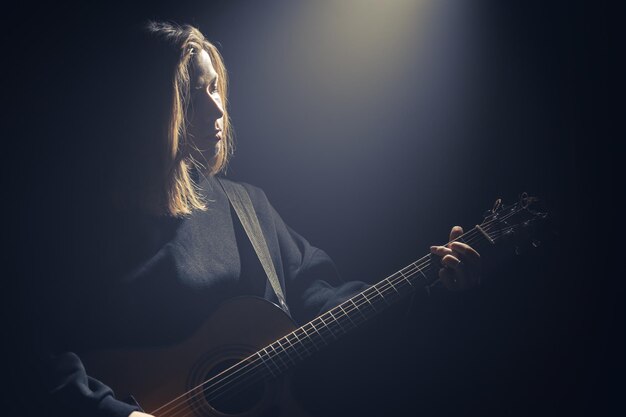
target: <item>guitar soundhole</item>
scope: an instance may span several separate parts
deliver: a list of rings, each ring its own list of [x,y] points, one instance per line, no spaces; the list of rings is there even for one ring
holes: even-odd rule
[[[244,374],[233,379],[230,383],[226,385],[227,388],[217,393],[209,391],[205,391],[205,398],[212,408],[224,414],[237,415],[250,410],[260,403],[266,394],[267,384],[260,382],[251,383],[247,375]],[[205,380],[209,380],[238,362],[240,360],[232,359],[223,361],[214,366],[206,375]]]

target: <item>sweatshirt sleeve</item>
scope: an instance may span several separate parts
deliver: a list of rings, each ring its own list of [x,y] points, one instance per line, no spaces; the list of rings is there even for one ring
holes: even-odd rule
[[[288,250],[289,254],[286,258],[287,267],[285,271],[286,275],[287,297],[292,299],[293,311],[297,320],[301,322],[306,322],[340,304],[368,287],[366,283],[359,281],[344,281],[339,274],[333,261],[324,251],[311,245],[308,241],[287,226],[288,235],[284,237],[290,241],[284,244],[293,245],[293,249]]]
[[[45,407],[55,416],[127,417],[132,411],[140,411],[139,407],[127,404],[115,398],[111,389],[101,382],[87,375],[84,367],[78,356],[71,352],[65,352],[60,354],[48,355],[42,359],[44,388],[48,394]]]
[[[268,201],[264,193],[256,187],[251,187],[246,185],[256,206],[261,224],[272,222],[273,234],[266,229],[265,234],[272,237],[268,239],[268,245],[273,253],[274,262],[284,278],[285,296],[293,317],[298,323],[305,323],[322,313],[340,304],[370,286],[362,281],[344,281],[340,276],[333,261],[324,251],[313,246],[304,238],[287,225]]]

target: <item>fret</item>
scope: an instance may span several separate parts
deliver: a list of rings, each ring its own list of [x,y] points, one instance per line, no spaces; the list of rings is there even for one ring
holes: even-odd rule
[[[260,352],[264,352],[268,359],[274,366],[278,371],[278,373],[280,373],[280,369],[273,359],[268,353],[266,349],[268,348],[265,348],[260,351]],[[259,355],[263,361],[264,365],[265,363],[268,369],[269,369],[271,374],[275,377],[276,375],[271,369],[271,368],[263,358],[261,354],[259,354]]]
[[[390,279],[387,279],[387,280],[391,286],[396,292],[397,294],[401,294],[399,292],[393,284]]]
[[[384,298],[384,300],[388,305],[392,302],[400,297],[400,294],[393,287],[388,278],[380,283],[379,288],[378,288]]]
[[[353,300],[355,297],[352,298],[348,300],[352,304],[362,317],[363,317],[364,321],[368,319],[367,318],[359,308],[354,302]]]
[[[343,309],[342,305],[337,306],[341,309],[344,314],[356,329],[357,325],[354,322],[350,317],[348,313]]]
[[[365,300],[368,304],[371,309],[375,312],[377,312],[376,308],[374,306],[369,299],[365,294],[364,292],[358,295],[357,296],[357,297],[360,296],[365,299]],[[354,298],[356,298],[355,296]]]
[[[397,278],[399,279],[395,282],[394,287],[397,291],[398,292],[398,296],[401,297],[405,294],[410,293],[408,292],[412,291],[412,286],[407,284],[406,283],[403,278]]]
[[[297,335],[297,330],[295,330],[289,335],[293,338],[289,342],[292,343],[293,348],[297,350],[299,355],[303,358],[310,355],[311,354],[309,350],[302,339]]]
[[[295,331],[285,336],[285,340],[289,343],[291,349],[294,350],[300,359],[303,359],[303,357],[298,349],[298,344],[299,346],[300,342],[299,338],[295,335]],[[295,342],[293,342],[288,338],[292,336],[295,340]]]
[[[272,350],[274,352],[274,356],[285,366],[285,369],[283,370],[279,368],[279,370],[283,371],[289,369],[289,365],[280,357],[280,354],[275,347],[276,342],[269,345],[269,346]]]
[[[432,254],[429,256],[431,260],[424,260],[420,262],[420,265],[416,262],[412,264],[412,268],[411,275],[415,275],[416,273],[421,272],[424,270],[426,265],[428,265],[428,262],[431,262],[434,255]]]
[[[410,291],[412,290],[412,285],[406,285],[401,277],[397,276],[394,276],[387,279],[390,285],[395,292],[391,294],[393,295],[392,302],[396,300],[401,298]]]
[[[404,273],[401,269],[399,272],[399,273],[405,281],[409,283],[412,287],[414,286],[412,282],[410,280]]]
[[[383,294],[381,293],[377,287],[378,283],[377,285],[370,287],[373,288],[374,288],[377,293],[378,291],[378,293],[384,302],[388,305],[389,305],[389,303],[385,298]]]
[[[285,338],[283,337],[275,342],[275,343],[279,343],[278,344],[282,350],[282,354],[294,365],[298,362],[293,358],[291,354],[288,346],[282,345],[285,340]]]
[[[296,362],[289,352],[289,347],[284,347],[282,341],[286,341],[286,339],[284,336],[283,338],[278,340],[277,342],[281,347],[282,348],[285,355],[295,366]]]
[[[329,331],[335,340],[337,340],[337,336],[334,334],[332,330],[326,322],[324,322],[323,315],[321,316],[318,317],[318,318]]]
[[[306,353],[306,354],[310,356],[311,354],[311,353],[307,348],[302,341],[297,335],[296,331],[295,331],[292,333],[295,338],[296,338],[297,342],[297,344],[302,346]]]
[[[319,340],[317,340],[317,336],[321,337],[320,335],[316,335],[317,332],[316,332],[314,327],[309,323],[309,330],[313,328],[313,332],[305,331],[306,336],[307,334],[307,338],[311,343],[312,346],[313,344],[313,349],[318,350],[319,350],[325,346],[327,345],[323,339],[321,344]]]
[[[311,325],[315,331],[319,336],[322,341],[325,345],[328,345],[328,343],[318,330],[316,326],[312,323],[314,322],[310,322]]]
[[[424,280],[428,283],[429,279],[428,278],[425,274],[423,270],[424,268],[417,267],[417,265],[415,265],[417,272],[418,272],[423,276]],[[431,257],[432,259],[432,254]]]
[[[346,333],[346,331],[341,324],[337,318],[336,318],[332,312],[332,310],[331,309],[328,313],[332,316],[334,320],[339,326],[344,333]]]
[[[403,276],[398,276],[396,278],[394,286],[398,289],[401,295],[412,291],[414,287],[414,285],[410,282]]]
[[[276,376],[263,357],[261,353],[263,350],[256,352],[256,354],[261,361],[265,367],[266,370],[270,373],[272,377],[274,377]]]
[[[315,350],[319,350],[319,348],[315,343],[313,338],[309,334],[306,330],[306,326],[308,325],[312,327],[309,322],[309,324],[302,326],[301,328],[304,333],[307,341],[308,339],[315,349]]]

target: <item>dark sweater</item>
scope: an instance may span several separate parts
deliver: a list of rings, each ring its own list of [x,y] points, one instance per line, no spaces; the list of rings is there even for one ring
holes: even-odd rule
[[[200,184],[209,208],[183,219],[147,217],[127,214],[89,220],[78,227],[82,238],[75,239],[73,270],[66,279],[49,282],[42,298],[38,319],[42,331],[39,360],[34,366],[38,375],[27,399],[40,416],[48,409],[51,415],[76,416],[126,416],[136,408],[115,399],[111,390],[99,381],[87,376],[80,360],[81,352],[99,348],[155,346],[177,342],[190,335],[222,301],[237,295],[256,295],[276,303],[276,297],[246,236],[221,187],[213,177]],[[293,318],[302,324],[366,287],[362,282],[342,282],[330,258],[321,250],[314,247],[285,224],[260,189],[244,184],[254,205]]]

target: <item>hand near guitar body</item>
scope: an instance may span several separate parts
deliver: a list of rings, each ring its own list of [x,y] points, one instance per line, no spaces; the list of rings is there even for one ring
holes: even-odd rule
[[[481,270],[481,263],[480,254],[470,246],[464,243],[455,240],[463,234],[463,229],[459,226],[454,226],[451,230],[449,238],[450,243],[444,246],[430,246],[431,253],[440,257],[442,266],[438,274],[441,281],[448,290],[456,291],[469,289],[475,287],[480,284]]]

